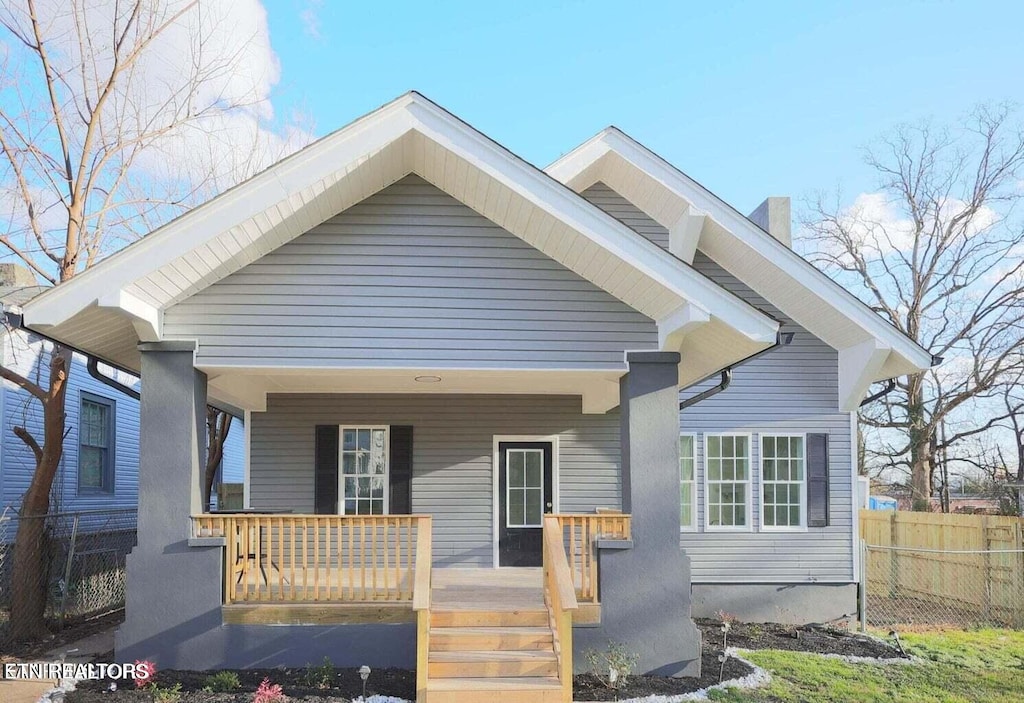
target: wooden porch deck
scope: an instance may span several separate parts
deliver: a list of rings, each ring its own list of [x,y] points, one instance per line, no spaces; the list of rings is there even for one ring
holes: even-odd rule
[[[458,703],[488,699],[526,703],[552,703],[572,700],[572,627],[599,616],[596,541],[601,538],[630,539],[630,516],[619,514],[545,516],[543,531],[543,568],[432,568],[431,516],[281,516],[277,515],[195,516],[193,534],[195,538],[224,537],[225,543],[223,616],[225,624],[317,624],[415,622],[417,634],[417,702]]]

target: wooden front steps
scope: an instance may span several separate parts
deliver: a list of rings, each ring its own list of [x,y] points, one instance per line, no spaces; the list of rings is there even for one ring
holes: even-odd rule
[[[435,570],[429,633],[428,676],[425,693],[417,703],[560,703],[563,699],[563,689],[558,678],[558,666],[549,614],[545,605],[539,569],[457,571],[453,570]]]

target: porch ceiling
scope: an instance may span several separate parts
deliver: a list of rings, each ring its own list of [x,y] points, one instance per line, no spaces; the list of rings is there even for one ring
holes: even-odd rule
[[[208,367],[200,369],[208,374],[210,395],[212,399],[255,412],[266,411],[267,394],[328,393],[365,394],[507,394],[580,396],[583,414],[602,414],[619,405],[619,379],[626,370],[494,370],[412,369],[285,369]],[[436,382],[416,381],[417,376],[422,379],[439,378]]]

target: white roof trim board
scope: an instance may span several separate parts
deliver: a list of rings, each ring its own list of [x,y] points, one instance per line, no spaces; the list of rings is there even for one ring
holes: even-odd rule
[[[421,95],[411,92],[307,147],[252,178],[178,218],[69,281],[39,296],[24,307],[25,323],[36,330],[126,368],[138,368],[137,340],[163,340],[162,312],[412,172],[416,174],[658,323],[660,339],[687,359],[680,367],[680,382],[689,384],[772,344],[778,333],[777,322],[667,253],[540,170],[522,160]]]
[[[871,383],[928,368],[931,364],[931,354],[873,312],[856,297],[711,192],[617,128],[609,127],[546,168],[547,172],[579,193],[601,181],[670,231],[670,252],[689,263],[698,249],[814,335],[839,351],[841,409],[855,410]]]

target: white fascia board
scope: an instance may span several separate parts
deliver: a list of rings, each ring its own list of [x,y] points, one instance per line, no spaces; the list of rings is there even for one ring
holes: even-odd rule
[[[109,298],[112,290],[119,290],[212,239],[236,224],[257,216],[271,206],[288,198],[302,188],[316,183],[339,169],[399,138],[412,127],[404,109],[415,96],[405,95],[308,146],[257,175],[193,209],[112,255],[99,266],[89,269],[31,301],[24,309],[26,325],[56,325],[78,313],[92,301]]]
[[[547,174],[521,159],[432,103],[418,102],[408,108],[417,121],[416,130],[494,178],[520,196],[564,222],[573,229],[685,300],[698,303],[711,314],[754,341],[775,341],[779,324],[737,296],[727,291],[663,250]]]
[[[710,315],[708,311],[692,303],[685,303],[670,314],[657,321],[657,326],[659,338],[659,349],[663,351],[679,351],[685,336],[702,325],[710,321]]]
[[[850,347],[839,350],[839,406],[841,411],[856,411],[872,382],[876,380],[891,352],[891,348],[872,339]]]
[[[98,307],[117,309],[126,314],[130,319],[138,335],[140,342],[154,342],[162,340],[162,331],[163,311],[122,290],[119,290],[98,299],[97,303]]]
[[[688,176],[616,128],[609,127],[548,167],[546,171],[563,182],[570,182],[594,160],[612,152],[632,165],[640,172],[664,185],[697,211],[705,213],[721,225],[724,230],[741,241],[758,255],[781,264],[795,280],[826,305],[831,306],[884,345],[888,346],[915,367],[922,370],[931,367],[931,354],[882,319],[859,299],[815,267]]]

